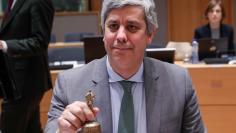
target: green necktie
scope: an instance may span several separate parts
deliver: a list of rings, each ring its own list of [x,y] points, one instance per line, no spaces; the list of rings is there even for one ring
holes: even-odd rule
[[[124,92],[121,104],[119,119],[118,132],[119,133],[134,133],[134,107],[133,103],[132,88],[132,83],[134,82],[128,81],[120,81],[119,83],[122,85]]]

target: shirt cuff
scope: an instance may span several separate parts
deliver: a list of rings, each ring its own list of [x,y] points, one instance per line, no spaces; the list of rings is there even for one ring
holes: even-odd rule
[[[5,53],[7,53],[7,49],[8,49],[7,45],[5,41],[1,41],[3,47],[2,51]]]
[[[60,133],[60,130],[58,129],[57,128],[56,133]]]

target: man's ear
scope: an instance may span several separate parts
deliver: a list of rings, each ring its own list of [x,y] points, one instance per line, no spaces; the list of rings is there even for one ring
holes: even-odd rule
[[[146,44],[150,44],[155,36],[157,31],[157,29],[155,28],[152,29],[154,30],[150,33],[148,33],[148,38],[147,42],[149,42]]]

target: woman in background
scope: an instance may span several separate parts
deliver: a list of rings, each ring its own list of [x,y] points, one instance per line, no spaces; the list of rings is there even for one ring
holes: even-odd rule
[[[225,18],[225,10],[221,1],[219,0],[211,0],[208,4],[208,5],[205,11],[205,16],[209,23],[200,27],[195,30],[194,39],[197,40],[203,38],[211,38],[215,39],[224,38],[228,38],[228,49],[229,51],[233,51],[234,49],[234,42],[233,44],[234,36],[234,32],[232,27],[223,23],[223,19]]]

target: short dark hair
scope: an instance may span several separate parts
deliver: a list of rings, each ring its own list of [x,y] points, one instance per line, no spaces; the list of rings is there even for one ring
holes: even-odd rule
[[[217,5],[219,5],[221,9],[222,15],[221,23],[226,16],[225,9],[221,0],[210,0],[208,4],[206,9],[205,10],[205,14],[204,14],[206,19],[208,19],[208,13]]]

